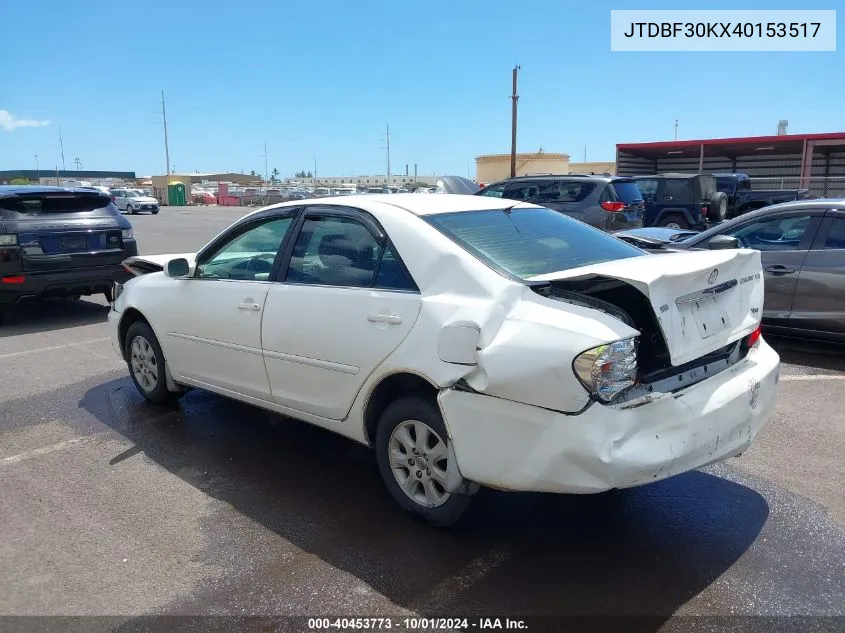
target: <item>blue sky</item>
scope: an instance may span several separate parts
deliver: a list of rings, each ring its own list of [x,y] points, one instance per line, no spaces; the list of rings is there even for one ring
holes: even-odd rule
[[[171,158],[176,171],[264,170],[263,146],[266,142],[269,167],[289,176],[298,169],[312,169],[315,155],[320,175],[385,173],[384,125],[390,123],[393,173],[417,162],[420,173],[465,175],[476,154],[509,152],[511,67],[520,63],[519,151],[564,151],[581,161],[586,146],[588,160],[613,160],[616,142],[672,140],[674,119],[679,119],[679,138],[774,134],[778,119],[789,119],[791,133],[845,131],[845,85],[841,80],[845,45],[834,53],[610,53],[610,9],[695,8],[678,2],[484,1],[406,2],[290,0],[275,3],[241,0],[216,10],[214,3],[152,0],[143,3],[30,1],[9,3],[3,10],[3,36],[0,42],[3,78],[0,90],[0,169],[35,168],[35,153],[43,170],[59,164],[58,131],[62,128],[68,170],[79,156],[83,169],[135,170],[140,176],[165,172],[165,163],[159,99],[161,88],[166,92]],[[804,9],[799,2],[707,2],[699,8]],[[3,110],[20,120],[50,121],[50,125],[5,130]],[[835,9],[840,2],[819,0],[812,9]]]

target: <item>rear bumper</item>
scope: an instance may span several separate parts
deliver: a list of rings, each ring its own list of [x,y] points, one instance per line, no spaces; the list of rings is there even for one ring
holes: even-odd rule
[[[626,488],[653,482],[737,455],[749,447],[774,407],[780,357],[762,340],[745,359],[721,373],[678,392],[651,396],[616,406],[593,405],[579,415],[567,415],[495,397],[453,390],[442,391],[439,400],[455,453],[457,465],[464,478],[489,487],[510,490],[564,493],[595,493],[615,488]]]
[[[134,276],[119,265],[102,266],[52,271],[24,272],[15,274],[24,278],[23,283],[4,283],[0,278],[0,305],[6,305],[52,297],[75,295],[90,295],[110,291],[114,282],[123,283]]]

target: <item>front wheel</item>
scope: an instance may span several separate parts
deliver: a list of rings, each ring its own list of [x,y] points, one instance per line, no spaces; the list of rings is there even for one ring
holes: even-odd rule
[[[434,526],[445,527],[456,523],[466,510],[471,500],[469,495],[448,492],[446,488],[449,454],[446,428],[438,408],[428,400],[418,397],[403,397],[390,404],[381,416],[376,435],[376,447],[378,467],[390,494],[405,512]]]
[[[159,343],[154,333],[148,324],[142,321],[137,321],[129,327],[124,342],[125,354],[131,378],[137,389],[146,400],[154,404],[173,404],[183,393],[168,391],[165,373],[165,360]]]
[[[127,205],[126,209],[126,213],[133,214],[133,215],[136,214],[136,210],[130,205]]]
[[[154,215],[158,214],[159,210],[157,209],[155,209],[150,212]]]

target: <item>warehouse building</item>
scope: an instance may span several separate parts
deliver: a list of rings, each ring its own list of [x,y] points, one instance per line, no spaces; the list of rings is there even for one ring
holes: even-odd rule
[[[845,132],[821,134],[782,134],[767,136],[690,140],[643,143],[623,143],[616,146],[617,175],[628,176],[675,172],[688,173],[744,173],[751,177],[752,189],[783,189],[808,188],[811,195],[826,197],[845,197]],[[785,133],[785,125],[780,128]]]
[[[101,183],[132,181],[136,180],[135,172],[127,171],[74,170],[26,169],[22,170],[10,170],[0,171],[0,184],[9,184],[13,181],[24,180],[49,185],[61,184],[67,181],[91,181],[97,183]]]

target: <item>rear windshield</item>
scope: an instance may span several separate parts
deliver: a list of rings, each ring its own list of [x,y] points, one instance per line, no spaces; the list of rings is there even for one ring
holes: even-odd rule
[[[616,195],[617,200],[629,204],[636,202],[642,201],[643,197],[635,182],[631,181],[613,181],[610,186],[611,186]]]
[[[87,213],[108,207],[110,200],[106,195],[93,193],[65,194],[36,194],[0,199],[0,208],[5,216],[9,214],[29,215],[50,214]]]
[[[602,262],[645,255],[643,251],[588,225],[546,208],[475,211],[440,214],[427,216],[425,220],[479,259],[500,272],[504,272],[522,279]]]

